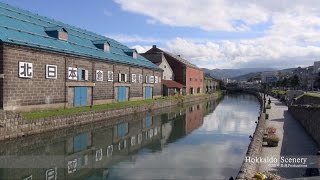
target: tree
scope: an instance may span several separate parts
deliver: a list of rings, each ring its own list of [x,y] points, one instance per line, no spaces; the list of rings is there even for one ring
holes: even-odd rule
[[[297,75],[293,75],[295,76],[290,77],[290,85],[295,88],[299,86],[300,84],[300,80],[298,76]]]
[[[285,77],[281,82],[281,86],[283,87],[287,87],[288,85],[288,79]]]

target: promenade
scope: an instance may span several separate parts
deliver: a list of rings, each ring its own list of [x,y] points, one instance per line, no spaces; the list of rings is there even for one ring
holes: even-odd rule
[[[267,109],[267,113],[269,114],[269,120],[266,121],[266,127],[271,126],[275,127],[277,129],[277,133],[280,138],[279,145],[276,147],[268,147],[264,146],[262,149],[261,157],[274,157],[279,159],[281,155],[282,156],[288,156],[292,155],[296,156],[303,155],[315,155],[318,150],[317,145],[313,140],[306,132],[297,120],[296,120],[289,114],[287,106],[278,100],[274,98],[269,96],[266,100],[271,99],[271,109]],[[301,168],[287,168],[271,167],[267,164],[260,164],[259,170],[260,172],[267,171],[271,172],[275,174],[279,175],[284,178],[292,178],[301,177],[305,173],[305,169]]]

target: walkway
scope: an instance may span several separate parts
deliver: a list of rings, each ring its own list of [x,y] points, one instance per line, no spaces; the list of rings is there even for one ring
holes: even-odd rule
[[[271,109],[266,110],[269,115],[269,120],[266,121],[266,127],[271,126],[275,127],[277,129],[277,133],[280,138],[279,147],[262,147],[262,157],[274,157],[278,159],[282,156],[299,155],[315,155],[317,151],[317,145],[309,135],[305,131],[298,121],[291,116],[288,111],[288,107],[276,99],[269,96],[271,100]],[[290,178],[301,177],[305,173],[305,169],[295,168],[285,168],[271,167],[266,164],[260,164],[260,171],[267,171],[272,172],[279,175],[284,178]]]

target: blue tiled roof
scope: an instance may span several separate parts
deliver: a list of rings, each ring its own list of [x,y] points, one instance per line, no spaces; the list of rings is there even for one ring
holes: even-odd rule
[[[137,59],[135,59],[125,53],[130,50],[128,47],[110,38],[87,31],[64,23],[23,10],[11,6],[0,2],[0,40],[4,42],[38,48],[71,54],[99,59],[111,62],[115,62],[125,64],[129,64],[159,70],[159,68],[151,62],[140,55],[137,55]],[[51,37],[45,32],[49,30],[58,30],[64,28],[68,33],[68,40],[66,41]],[[93,43],[99,41],[108,42],[110,46],[110,53],[97,48]]]

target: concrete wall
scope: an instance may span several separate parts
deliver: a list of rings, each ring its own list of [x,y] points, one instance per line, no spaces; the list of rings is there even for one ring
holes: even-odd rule
[[[289,111],[292,116],[301,123],[301,124],[305,129],[317,143],[319,147],[320,145],[320,107],[301,106],[297,106],[295,105],[293,106],[289,106]]]
[[[0,61],[3,65],[4,80],[0,78],[1,89],[0,103],[3,97],[3,110],[21,110],[44,109],[73,106],[73,95],[74,87],[79,86],[84,86],[88,87],[88,105],[107,103],[115,101],[116,90],[116,83],[118,83],[118,73],[128,74],[128,81],[123,85],[130,87],[129,100],[143,99],[143,85],[145,81],[145,76],[152,75],[162,77],[161,71],[156,71],[139,67],[118,64],[80,57],[57,53],[31,48],[6,44],[3,47],[3,60]],[[68,80],[68,67],[80,68],[88,70],[88,81]],[[33,63],[33,77],[29,79],[25,78],[19,78],[18,71],[18,64],[20,61],[25,62]],[[46,79],[45,68],[47,64],[53,65],[57,65],[57,79]],[[154,97],[161,95],[161,82],[153,84],[154,88]],[[95,73],[97,69],[103,71],[103,82],[96,81]],[[113,71],[113,82],[108,81],[108,71]],[[137,78],[136,84],[131,82],[132,74],[136,74]],[[139,74],[142,74],[142,84],[138,80]],[[0,49],[0,58],[2,53]]]

